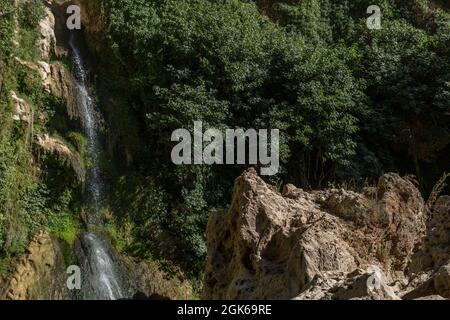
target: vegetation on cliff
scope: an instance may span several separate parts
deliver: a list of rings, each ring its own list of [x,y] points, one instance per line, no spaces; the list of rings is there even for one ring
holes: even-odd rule
[[[300,1],[250,0],[74,0],[83,6],[84,34],[97,62],[94,92],[97,96],[105,121],[101,127],[107,153],[102,159],[108,190],[102,213],[115,246],[135,256],[157,259],[169,268],[175,263],[196,278],[204,268],[206,253],[205,229],[209,213],[229,206],[234,180],[247,166],[176,166],[170,161],[172,131],[181,128],[192,129],[194,121],[203,121],[205,128],[280,129],[280,173],[266,180],[276,186],[292,183],[306,190],[350,182],[358,185],[375,180],[387,171],[416,175],[422,193],[426,195],[442,174],[449,170],[450,146],[450,14],[448,8],[433,1],[366,1],[308,0]],[[86,141],[74,121],[69,121],[64,99],[57,98],[45,90],[39,71],[38,29],[45,10],[41,0],[21,0],[18,8],[9,0],[0,0],[0,274],[10,257],[22,252],[34,234],[44,228],[70,242],[78,231],[82,208],[82,183],[64,168],[64,159],[41,151],[36,144],[38,137],[47,137],[77,157],[81,166],[90,166],[83,162]],[[367,6],[378,4],[383,14],[381,30],[371,30],[366,27]],[[65,58],[50,55],[48,65]],[[16,114],[18,104],[29,112]]]
[[[69,242],[73,241],[79,228],[79,220],[81,185],[65,168],[61,160],[52,155],[41,152],[36,143],[39,135],[50,133],[63,137],[67,136],[69,129],[65,128],[66,132],[57,133],[52,121],[65,107],[61,100],[53,96],[44,89],[38,70],[37,63],[41,58],[36,42],[39,38],[39,23],[45,16],[43,1],[35,0],[19,1],[18,7],[14,7],[14,1],[0,0],[0,160],[0,275],[8,271],[9,259],[23,252],[34,235],[43,230],[47,230]]]
[[[279,128],[282,133],[280,150],[282,167],[279,175],[268,180],[276,184],[293,183],[304,188],[319,188],[348,181],[358,184],[375,179],[387,171],[416,175],[423,193],[428,193],[436,180],[449,168],[450,136],[448,116],[450,93],[450,56],[448,50],[450,29],[448,8],[424,1],[376,1],[382,11],[382,30],[371,30],[366,27],[367,9],[374,1],[305,1],[171,0],[155,1],[133,0],[99,0],[89,3],[97,11],[90,21],[96,21],[96,28],[87,28],[87,33],[95,33],[95,39],[103,38],[103,45],[94,44],[100,64],[98,90],[111,130],[109,137],[110,149],[118,161],[114,170],[117,174],[112,192],[115,232],[124,248],[138,254],[172,257],[196,273],[202,268],[205,254],[204,230],[208,213],[229,203],[233,180],[245,168],[241,166],[175,166],[170,162],[171,132],[178,128],[191,128],[194,121],[202,120],[209,128]]]

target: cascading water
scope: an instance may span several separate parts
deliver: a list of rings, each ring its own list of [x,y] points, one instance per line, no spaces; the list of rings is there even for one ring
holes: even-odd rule
[[[99,156],[101,152],[101,146],[99,141],[94,100],[87,87],[87,75],[85,66],[80,51],[75,43],[74,37],[72,33],[69,43],[72,54],[76,84],[78,104],[82,125],[88,140],[87,146],[87,150],[90,163],[90,167],[86,181],[86,193],[89,203],[89,211],[87,215],[88,225],[99,226],[100,222],[100,204],[102,196],[103,187],[99,163]],[[79,237],[80,246],[79,259],[82,265],[83,279],[83,285],[81,290],[83,299],[90,299],[113,300],[125,297],[123,281],[121,277],[121,273],[111,254],[112,250],[108,244],[100,235],[90,232]]]
[[[72,34],[69,43],[72,53],[76,83],[78,105],[80,110],[81,119],[82,125],[88,139],[87,147],[90,163],[90,168],[87,179],[87,194],[90,205],[94,207],[94,215],[91,213],[88,217],[89,222],[97,222],[102,189],[102,183],[98,164],[99,160],[99,155],[101,151],[100,144],[98,138],[94,105],[94,101],[87,88],[86,82],[87,80],[86,70],[79,50],[74,43],[73,35]]]
[[[82,260],[83,260],[83,266],[82,270],[87,271],[82,288],[83,299],[115,300],[125,297],[124,291],[122,287],[122,280],[119,270],[110,253],[111,251],[107,242],[94,233],[87,233],[82,235],[80,239]]]

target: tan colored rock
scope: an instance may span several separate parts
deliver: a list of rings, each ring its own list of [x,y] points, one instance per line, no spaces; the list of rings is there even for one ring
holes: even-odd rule
[[[15,58],[14,56],[14,62],[20,64],[20,65],[25,67],[31,70],[37,71],[38,69],[38,67],[33,63],[29,61],[25,61],[16,56]]]
[[[386,284],[386,280],[384,274],[380,271],[375,272],[371,271],[357,270],[347,275],[347,279],[341,284],[332,289],[331,299],[336,300],[350,300],[354,299],[363,300],[401,300],[399,296],[396,295],[393,288]]]
[[[66,281],[64,261],[58,241],[47,233],[43,232],[36,236],[29,245],[25,254],[14,264],[12,273],[8,279],[4,279],[0,291],[0,299],[20,300],[67,299],[69,296],[65,286]]]
[[[43,135],[37,135],[37,144],[44,153],[53,154],[57,156],[61,161],[74,171],[79,181],[83,182],[85,181],[86,171],[81,162],[78,156],[71,151],[64,143],[64,142],[54,137],[49,136],[47,133]]]
[[[75,80],[70,72],[62,64],[56,63],[52,63],[50,64],[44,61],[39,61],[39,73],[42,79],[45,90],[54,96],[65,100],[67,104],[67,112],[70,118],[74,119],[78,119],[77,95]]]
[[[425,249],[431,258],[432,262],[432,267],[436,269],[446,264],[450,261],[450,196],[441,196],[436,202],[432,211],[430,221],[428,225],[428,232],[426,240],[426,247]]]
[[[441,267],[434,278],[434,285],[437,293],[441,296],[450,299],[450,263],[446,265]]]
[[[40,21],[39,26],[39,31],[40,37],[37,43],[40,54],[42,60],[49,61],[56,50],[56,39],[54,31],[55,27],[55,18],[50,8],[45,7],[45,17]]]
[[[306,192],[291,185],[286,186],[281,195],[258,177],[255,170],[250,169],[236,180],[231,206],[227,213],[212,214],[207,225],[208,255],[204,283],[203,297],[209,299],[288,299],[296,297],[308,289],[311,297],[319,297],[323,292],[346,279],[348,274],[376,263],[384,271],[386,283],[404,281],[404,273],[416,246],[422,239],[425,228],[424,204],[419,192],[412,183],[395,174],[387,174],[380,179],[374,198],[343,190],[333,190],[314,192]],[[363,295],[373,298],[398,298],[393,290],[386,285],[381,292]],[[313,281],[320,281],[325,289],[314,290]]]
[[[376,266],[370,266],[367,271],[359,269],[347,274],[340,272],[328,272],[321,275],[317,275],[304,291],[299,295],[294,300],[402,300],[396,294],[393,287],[388,286],[385,281],[386,280],[380,269]]]
[[[18,57],[14,57],[14,62],[33,71],[37,71],[42,80],[42,84],[45,90],[52,95],[65,101],[67,106],[67,114],[72,119],[79,119],[79,114],[77,100],[76,82],[73,76],[69,70],[67,70],[65,66],[59,63],[49,63],[45,61],[38,61],[37,65],[31,62],[22,60]]]
[[[394,257],[391,268],[394,270],[405,270],[410,262],[411,256],[416,245],[420,243],[425,235],[426,227],[426,216],[424,202],[419,191],[409,180],[405,180],[401,178],[396,174],[389,173],[381,177],[377,186],[377,197],[376,206],[379,220],[387,235],[386,235],[392,245],[389,254]]]
[[[438,295],[430,295],[432,296],[419,297],[421,298],[414,299],[417,300],[448,300]]]
[[[32,108],[30,104],[28,103],[23,99],[18,97],[16,93],[13,91],[11,91],[11,97],[14,103],[15,108],[12,117],[13,120],[26,123],[28,124],[32,122],[33,115],[32,112]]]

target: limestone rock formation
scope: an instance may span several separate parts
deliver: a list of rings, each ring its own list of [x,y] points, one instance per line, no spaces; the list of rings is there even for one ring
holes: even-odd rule
[[[65,287],[65,268],[63,256],[57,239],[44,232],[42,232],[34,238],[29,245],[25,254],[14,263],[13,270],[11,276],[4,280],[0,280],[0,299],[22,300],[63,299],[68,299],[69,295]]]
[[[11,92],[11,97],[14,103],[15,107],[12,117],[13,120],[21,122],[28,124],[32,122],[32,108],[30,104],[28,103],[23,99],[17,96],[16,92],[12,91]]]
[[[269,186],[257,175],[255,170],[250,169],[236,180],[231,206],[227,213],[215,213],[210,217],[207,228],[208,252],[204,283],[203,297],[209,299],[397,299],[430,280],[430,275],[420,276],[417,270],[413,273],[410,269],[414,255],[427,241],[444,243],[440,249],[435,246],[429,253],[433,262],[441,265],[441,258],[448,249],[448,230],[427,229],[427,211],[421,195],[412,182],[395,174],[387,174],[380,178],[377,187],[362,194],[344,190],[331,190],[307,192],[290,185],[285,186],[282,193]],[[435,289],[418,296],[441,295],[448,298],[448,270],[444,268],[432,279],[439,284]],[[374,277],[373,270],[377,270],[376,284],[370,284]],[[426,233],[439,234],[427,240]],[[437,213],[439,218],[449,222],[448,209],[446,219]],[[442,221],[439,228],[446,228]]]
[[[390,287],[385,281],[385,277],[381,270],[376,266],[371,266],[366,270],[358,269],[348,274],[340,272],[327,272],[321,275],[317,275],[313,280],[301,294],[294,299],[298,300],[400,300],[400,297],[394,292],[394,288]]]
[[[450,262],[450,196],[441,196],[436,202],[428,223],[426,239],[421,248],[414,256],[411,266],[411,272],[417,272],[427,270],[435,270]]]
[[[56,97],[65,100],[67,104],[67,113],[71,119],[78,118],[77,103],[76,99],[77,97],[75,86],[75,81],[71,73],[62,64],[56,63],[48,63],[44,61],[39,61],[39,74],[41,77],[45,90]]]
[[[434,278],[434,286],[436,290],[437,293],[444,297],[450,298],[450,263],[446,265],[441,267]]]
[[[43,1],[49,5],[45,7],[45,14],[44,19],[41,20],[39,24],[39,30],[40,36],[37,45],[40,53],[41,59],[45,61],[49,61],[54,53],[56,52],[56,39],[54,31],[55,27],[55,18],[51,10],[48,6],[50,7],[51,1]]]
[[[84,182],[86,175],[86,170],[81,162],[80,157],[75,154],[60,140],[56,138],[51,137],[47,134],[42,135],[37,135],[37,144],[42,152],[55,155],[66,165],[73,170],[76,176],[79,181]]]

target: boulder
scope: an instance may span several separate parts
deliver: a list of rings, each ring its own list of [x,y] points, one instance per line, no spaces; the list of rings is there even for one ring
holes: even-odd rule
[[[434,286],[436,290],[436,293],[443,297],[448,298],[450,299],[450,263],[446,265],[441,267],[434,278]]]
[[[347,274],[340,272],[327,272],[316,276],[313,280],[301,294],[294,299],[296,300],[401,300],[395,293],[395,289],[386,284],[384,275],[378,266],[369,266],[368,270],[359,269]]]
[[[230,209],[225,213],[215,213],[210,216],[207,228],[208,251],[204,282],[203,297],[207,299],[292,299],[308,289],[311,297],[322,298],[328,290],[340,284],[343,289],[330,298],[367,297],[375,299],[397,299],[396,293],[386,284],[404,281],[404,274],[415,248],[422,240],[425,230],[425,212],[423,199],[413,183],[395,174],[387,174],[380,179],[374,197],[343,190],[334,190],[307,192],[288,184],[281,194],[263,181],[251,168],[236,180]],[[365,270],[371,265],[378,265],[385,275],[381,291],[370,293],[363,283],[369,277],[363,274],[353,275],[357,270]],[[345,290],[347,275],[352,275],[348,281],[356,283],[361,288],[357,293]],[[314,290],[314,282],[320,282],[324,289]]]
[[[347,277],[343,283],[341,283],[330,290],[331,299],[336,300],[401,300],[395,292],[395,289],[387,284],[383,272],[376,266],[370,266],[367,271],[359,269],[347,275]]]
[[[430,295],[432,296],[419,297],[421,298],[414,299],[417,300],[448,300],[438,295]]]

